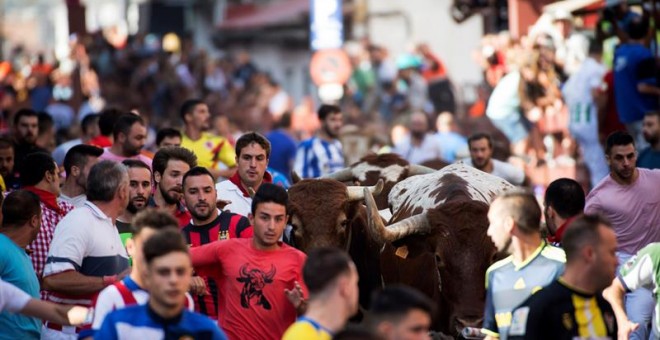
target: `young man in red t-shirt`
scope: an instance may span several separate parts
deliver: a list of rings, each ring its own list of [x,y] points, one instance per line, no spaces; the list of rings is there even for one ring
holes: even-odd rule
[[[182,228],[181,231],[190,247],[197,247],[217,241],[238,238],[251,238],[254,233],[247,217],[227,211],[220,211],[216,206],[217,193],[214,185],[216,180],[208,169],[198,166],[191,169],[183,177],[183,196],[192,218],[189,224]],[[218,284],[213,277],[193,275],[192,292],[195,296],[195,307],[197,312],[204,314],[213,319],[217,319]]]
[[[193,265],[199,275],[215,276],[218,283],[218,323],[231,339],[280,339],[286,328],[295,321],[296,315],[304,312],[306,289],[303,284],[302,270],[306,257],[302,252],[283,243],[280,240],[288,219],[287,209],[288,195],[284,189],[273,184],[265,183],[260,186],[253,199],[251,212],[248,217],[253,227],[253,239],[231,239],[196,247],[190,249]]]

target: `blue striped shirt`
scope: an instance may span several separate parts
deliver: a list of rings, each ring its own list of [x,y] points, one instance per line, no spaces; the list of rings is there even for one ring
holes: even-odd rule
[[[300,143],[297,150],[296,155],[294,169],[302,178],[316,178],[333,173],[344,168],[345,164],[342,146],[339,140],[334,140],[330,142],[325,141],[317,137],[313,137]]]

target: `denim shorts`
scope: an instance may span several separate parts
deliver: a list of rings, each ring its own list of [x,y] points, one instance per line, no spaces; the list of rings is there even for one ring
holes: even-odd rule
[[[509,140],[512,143],[516,143],[524,139],[528,136],[531,126],[531,122],[530,122],[520,114],[512,114],[500,119],[496,119],[490,118],[490,119],[494,126],[500,130]]]

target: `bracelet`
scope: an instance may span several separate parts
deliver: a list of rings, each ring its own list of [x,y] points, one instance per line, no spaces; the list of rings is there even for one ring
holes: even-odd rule
[[[104,276],[102,277],[103,283],[104,286],[108,286],[113,284],[118,281],[116,280],[118,279],[117,275],[113,275],[109,276]]]

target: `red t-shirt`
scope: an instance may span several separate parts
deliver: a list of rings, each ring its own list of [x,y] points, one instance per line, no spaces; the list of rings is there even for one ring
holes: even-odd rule
[[[218,283],[218,324],[226,333],[229,339],[280,339],[285,331],[296,319],[296,311],[285,295],[285,289],[293,289],[295,280],[299,282],[303,288],[304,295],[307,296],[307,290],[302,279],[302,268],[306,258],[305,254],[298,250],[280,242],[280,249],[273,251],[264,251],[254,248],[252,239],[229,239],[208,244],[190,249],[193,265],[198,274],[203,275],[215,276]]]

